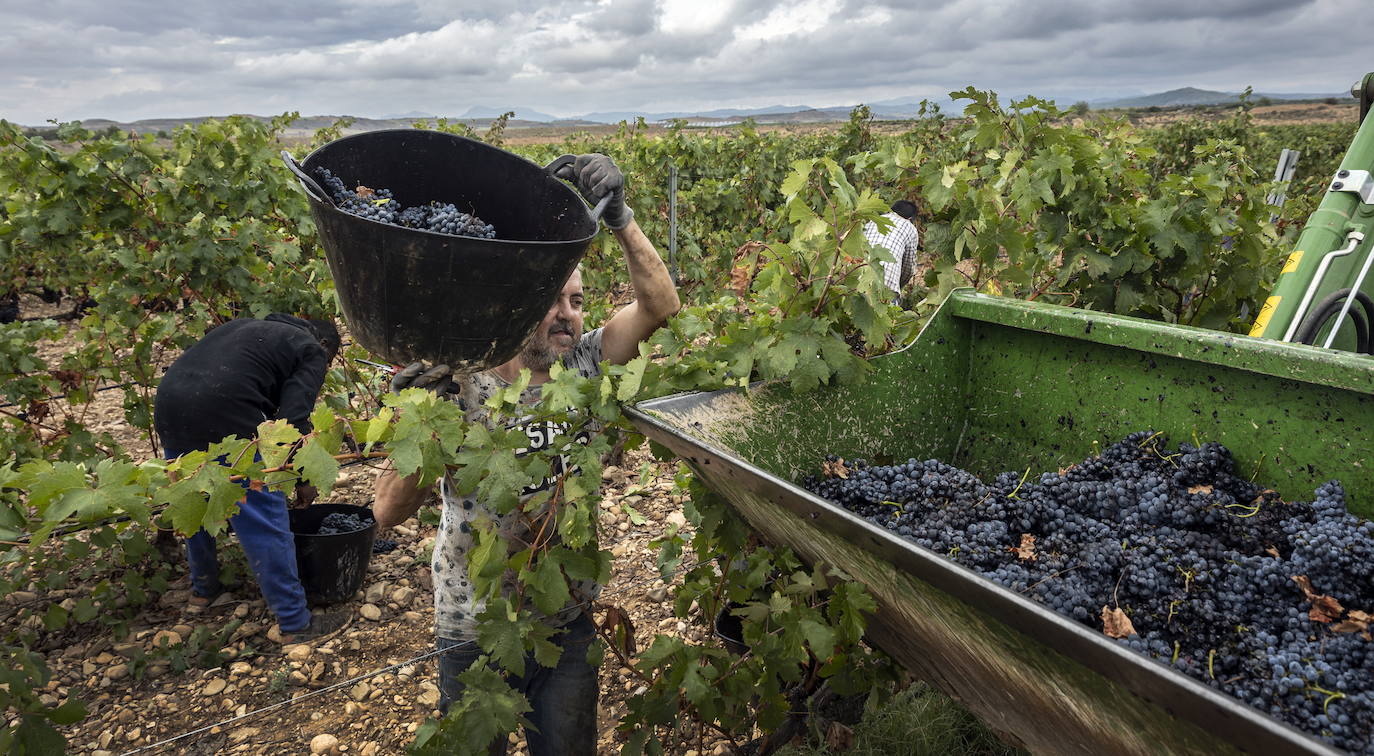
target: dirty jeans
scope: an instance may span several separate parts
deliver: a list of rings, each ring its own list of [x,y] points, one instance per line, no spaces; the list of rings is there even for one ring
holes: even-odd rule
[[[596,633],[591,619],[583,613],[551,640],[564,649],[557,666],[551,669],[540,666],[531,654],[526,658],[524,676],[509,678],[511,686],[525,695],[532,709],[526,716],[533,726],[524,731],[531,756],[593,756],[596,746],[597,701],[599,690],[597,669],[586,662],[586,653]],[[440,709],[446,712],[450,703],[461,697],[463,686],[457,677],[473,664],[482,651],[476,642],[464,642],[438,637],[437,648],[442,651],[439,667]],[[503,738],[491,746],[490,753],[499,756],[507,752],[508,741]]]
[[[239,511],[228,520],[238,538],[249,567],[256,579],[266,603],[276,617],[282,632],[294,632],[307,628],[311,618],[302,584],[298,574],[294,538],[290,528],[286,495],[279,491],[255,491],[248,489],[245,481],[246,497],[239,502]],[[221,591],[216,539],[203,529],[187,539],[186,548],[193,594],[204,597],[213,596]],[[189,451],[168,449],[165,456],[171,459]]]

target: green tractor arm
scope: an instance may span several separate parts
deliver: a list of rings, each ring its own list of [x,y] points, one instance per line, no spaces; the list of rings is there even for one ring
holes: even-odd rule
[[[1305,343],[1348,351],[1374,353],[1374,254],[1374,118],[1368,117],[1374,98],[1374,73],[1369,73],[1351,91],[1359,101],[1361,125],[1323,199],[1307,223],[1274,288],[1255,321],[1249,335],[1289,342]]]

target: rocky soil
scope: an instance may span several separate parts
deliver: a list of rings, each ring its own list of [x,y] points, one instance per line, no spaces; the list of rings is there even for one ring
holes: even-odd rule
[[[351,624],[337,636],[314,646],[280,646],[272,618],[249,575],[226,603],[198,614],[185,610],[190,588],[178,555],[172,588],[134,618],[127,638],[120,640],[98,625],[49,637],[46,660],[54,675],[43,696],[52,705],[75,695],[87,703],[90,714],[84,721],[62,729],[72,753],[100,756],[133,752],[176,754],[389,754],[403,752],[419,725],[439,712],[436,658],[412,660],[434,649],[432,591],[428,558],[436,528],[414,518],[380,537],[396,540],[397,550],[373,556],[363,587],[351,600],[335,607],[351,615]],[[599,623],[608,604],[617,606],[630,616],[641,650],[660,632],[700,641],[711,636],[700,616],[687,623],[673,617],[668,587],[658,579],[655,551],[647,545],[671,525],[684,526],[683,493],[673,489],[673,466],[653,461],[645,450],[631,450],[618,465],[604,469],[600,542],[614,554],[613,580],[605,588],[595,614]],[[53,402],[54,418],[69,412],[93,430],[109,432],[133,455],[151,456],[153,449],[146,436],[124,422],[121,390],[99,392],[88,406]],[[618,753],[617,721],[625,710],[625,698],[639,686],[609,652],[601,670],[599,752]],[[375,466],[359,465],[346,468],[328,502],[371,505]],[[232,623],[239,623],[220,651],[226,662],[205,670],[182,662],[203,638],[220,632]],[[91,586],[73,585],[61,597],[22,592],[0,597],[0,626],[14,618],[7,607],[78,597]],[[231,535],[220,540],[221,560],[242,567],[242,553]],[[42,355],[55,366],[72,345],[65,339],[41,346]],[[679,754],[725,753],[725,744],[682,744]],[[25,302],[25,315],[51,315],[63,309],[60,305],[48,312],[37,301]],[[523,739],[513,735],[511,754],[524,755]],[[153,748],[158,742],[198,730],[180,740]],[[175,355],[161,355],[159,362],[167,365]]]
[[[125,753],[202,727],[209,729],[147,753],[252,754],[325,753],[384,754],[401,752],[427,717],[435,716],[439,694],[435,659],[408,661],[433,649],[433,605],[427,556],[435,530],[413,518],[386,535],[400,544],[394,552],[374,556],[362,591],[340,607],[353,616],[344,632],[314,647],[278,645],[272,619],[250,578],[225,605],[197,615],[183,611],[189,592],[183,576],[156,606],[139,615],[127,641],[115,642],[107,632],[52,651],[46,660],[55,675],[45,694],[55,703],[74,693],[87,702],[91,716],[64,730],[72,752],[99,755]],[[656,553],[647,544],[674,523],[682,527],[681,495],[673,489],[671,467],[651,461],[645,452],[627,452],[624,467],[607,467],[603,477],[606,495],[601,518],[603,542],[615,556],[614,578],[602,595],[602,604],[614,604],[628,612],[643,649],[659,631],[701,641],[708,635],[704,622],[685,623],[673,617],[666,586],[657,578]],[[600,753],[618,753],[620,739],[614,729],[627,695],[638,686],[609,653],[601,669]],[[229,660],[219,668],[174,671],[172,654],[158,647],[183,648],[200,626],[216,632],[235,619],[242,622],[223,651]],[[361,466],[350,468],[330,501],[368,504],[374,473]],[[239,721],[218,723],[294,699],[302,700]],[[221,541],[222,557],[233,560],[237,545]],[[639,525],[622,509],[622,503],[634,507],[644,520]],[[514,736],[511,754],[524,754],[523,741]],[[12,594],[4,602],[32,600],[33,596]],[[678,753],[693,752],[686,744]]]

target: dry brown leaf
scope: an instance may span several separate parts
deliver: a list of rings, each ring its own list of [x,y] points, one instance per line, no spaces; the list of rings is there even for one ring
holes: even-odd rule
[[[1313,604],[1309,614],[1309,619],[1316,622],[1329,623],[1339,619],[1344,612],[1344,607],[1333,597],[1316,593],[1309,578],[1305,574],[1291,578],[1297,583],[1307,599]]]
[[[1358,610],[1350,610],[1345,619],[1338,623],[1331,625],[1330,629],[1337,633],[1350,633],[1361,632],[1367,635],[1370,629],[1371,621],[1374,620],[1374,615]]]
[[[1265,549],[1265,553],[1270,555],[1276,558],[1280,558],[1282,556],[1275,546],[1270,546]]]
[[[1207,495],[1212,493],[1214,489],[1209,485],[1196,485],[1188,488],[1187,491],[1190,494],[1198,494]]]
[[[761,264],[760,254],[768,248],[766,244],[756,241],[750,241],[739,247],[734,254],[731,275],[731,288],[741,300],[746,297]]]
[[[842,752],[850,750],[854,744],[854,736],[851,728],[837,721],[831,720],[828,725],[825,738],[828,748],[833,752]]]
[[[1119,639],[1132,636],[1137,634],[1131,621],[1124,611],[1119,608],[1111,609],[1104,604],[1101,615],[1104,624],[1103,632],[1110,637]]]
[[[752,281],[753,271],[751,267],[745,266],[737,266],[732,269],[731,274],[731,289],[735,292],[738,297],[743,298],[748,294]]]
[[[1035,537],[1031,534],[1022,534],[1019,547],[1011,549],[1021,561],[1035,561],[1037,557],[1035,550]]]
[[[634,628],[627,612],[618,606],[610,605],[606,607],[605,619],[602,624],[603,628],[626,658],[633,658],[637,653],[637,647]]]
[[[71,370],[63,370],[59,369],[50,371],[50,375],[59,382],[63,389],[69,392],[76,390],[81,385],[82,379],[81,373]]]
[[[50,415],[51,408],[49,404],[45,402],[34,400],[28,406],[25,411],[27,420],[36,423],[40,423]]]
[[[371,188],[361,185],[356,188],[356,196],[363,198],[370,198],[375,195],[376,191]]]
[[[843,457],[833,461],[827,460],[822,463],[822,472],[825,477],[832,478],[837,477],[843,479],[847,479],[849,474],[848,470],[845,466]]]

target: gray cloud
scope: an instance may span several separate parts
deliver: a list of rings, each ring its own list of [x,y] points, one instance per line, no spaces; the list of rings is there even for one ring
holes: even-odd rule
[[[1350,59],[1321,52],[1346,35],[1363,8],[1361,0],[1062,0],[1054,4],[1019,0],[513,0],[498,4],[476,0],[216,1],[60,0],[0,10],[0,117],[27,123],[87,117],[132,118],[292,111],[373,116],[412,110],[455,116],[473,105],[522,106],[567,115],[597,110],[684,109],[777,104],[843,105],[902,96],[939,96],[967,85],[1073,99],[1132,94],[1189,85],[1232,90],[1339,92],[1362,73]]]

